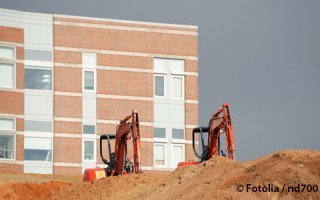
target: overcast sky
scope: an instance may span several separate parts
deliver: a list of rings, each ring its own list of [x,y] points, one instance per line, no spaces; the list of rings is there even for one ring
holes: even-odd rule
[[[248,160],[281,149],[300,149],[304,148],[319,149],[320,137],[320,0],[268,0],[262,1],[252,0],[222,1],[206,0],[167,0],[155,1],[147,0],[141,1],[73,0],[38,1],[32,0],[0,0],[0,7],[25,11],[100,17],[143,21],[197,25],[199,29],[199,125],[207,125],[211,112],[216,111],[223,102],[229,102],[234,121],[234,128],[238,160]]]

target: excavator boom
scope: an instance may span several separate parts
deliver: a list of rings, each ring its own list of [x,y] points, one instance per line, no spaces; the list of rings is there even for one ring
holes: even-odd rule
[[[221,147],[220,142],[221,135],[225,133],[226,145],[228,153],[228,157],[235,160],[235,154],[234,156],[235,148],[232,121],[229,106],[227,103],[224,103],[220,109],[216,112],[212,114],[208,127],[198,127],[193,129],[192,135],[192,139],[193,149],[195,154],[200,160],[200,162],[210,159],[212,156],[221,154],[224,156],[226,156],[224,152],[219,148]],[[196,134],[198,135],[200,145],[202,151],[201,154],[198,152],[196,144]],[[182,162],[177,165],[182,166],[192,164],[196,164],[196,162]],[[204,133],[208,133],[207,136],[207,141],[205,141]]]
[[[114,175],[120,175],[130,173],[137,173],[141,172],[141,161],[140,148],[141,150],[139,123],[138,112],[133,110],[131,115],[126,116],[125,118],[121,120],[116,130],[116,134],[106,134],[100,136],[100,155],[103,162],[107,165],[106,169],[97,168],[95,169],[86,169],[84,175],[84,181],[91,181],[102,177]],[[128,158],[127,145],[127,141],[132,139],[133,145],[133,162]],[[102,152],[104,140],[107,140],[109,156],[109,160],[105,159]],[[110,142],[111,140],[115,140],[114,152],[112,152]],[[104,173],[104,175],[100,174]]]

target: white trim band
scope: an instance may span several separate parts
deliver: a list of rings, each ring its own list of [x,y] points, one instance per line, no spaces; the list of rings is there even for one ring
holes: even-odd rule
[[[24,119],[24,115],[9,114],[7,113],[0,113],[1,118],[2,117],[6,117],[19,118]]]
[[[65,96],[78,97],[82,97],[82,93],[72,92],[66,92],[56,91],[55,90],[54,95],[61,96]]]
[[[185,103],[188,104],[198,104],[198,100],[185,100]]]
[[[6,45],[20,47],[24,47],[24,44],[22,43],[12,42],[4,41],[0,41],[0,45]]]
[[[55,162],[54,161],[53,166],[60,167],[82,167],[82,163],[73,163],[59,162]]]
[[[185,128],[189,129],[193,129],[199,126],[197,125],[185,125]]]
[[[56,46],[55,45],[54,50],[67,51],[79,52],[84,53],[82,52],[89,53],[105,54],[118,55],[130,56],[145,57],[153,57],[151,58],[158,57],[169,58],[178,59],[193,60],[198,61],[198,57],[196,56],[182,56],[176,55],[162,54],[144,53],[133,52],[121,51],[103,50],[94,49],[76,48],[68,47]]]
[[[151,73],[149,74],[160,73],[158,72],[154,72],[154,70],[153,69],[149,69],[133,67],[129,67],[113,66],[104,66],[101,65],[97,66],[97,69],[103,70],[114,71],[123,71],[128,72],[147,73]],[[81,64],[65,63],[56,62],[55,61],[54,66],[59,67],[65,67],[82,69],[82,65]],[[177,75],[181,75],[190,76],[194,76],[198,77],[198,73],[196,72],[184,72]]]
[[[24,165],[24,161],[16,160],[11,160],[7,159],[9,160],[1,159],[0,160],[0,164],[13,164],[20,165]]]
[[[24,93],[24,89],[12,88],[4,88],[0,87],[0,91],[11,92]]]
[[[132,100],[147,101],[153,101],[153,97],[149,97],[135,96],[131,96],[115,95],[99,94],[97,94],[97,98],[108,99],[115,99],[128,100]]]
[[[82,118],[74,118],[60,117],[54,117],[54,121],[58,121],[73,122],[82,122]]]

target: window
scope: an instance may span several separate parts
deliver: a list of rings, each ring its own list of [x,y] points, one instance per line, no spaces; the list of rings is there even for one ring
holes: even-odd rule
[[[166,129],[164,128],[154,128],[154,138],[166,138]]]
[[[37,121],[25,120],[24,123],[24,130],[27,131],[44,132],[52,132],[52,122],[48,121]]]
[[[179,162],[183,162],[184,160],[184,145],[182,144],[173,144],[172,147],[172,153],[171,151],[172,159],[172,167],[177,167]]]
[[[155,96],[162,97],[166,96],[165,95],[165,76],[157,75],[155,75],[155,90],[154,88],[155,92]]]
[[[173,77],[172,78],[172,97],[175,98],[183,98],[183,78],[181,77],[175,76]]]
[[[13,135],[0,135],[0,159],[14,159],[14,147],[15,136]]]
[[[95,134],[95,125],[83,125],[83,134]]]
[[[0,118],[0,159],[14,159],[15,155],[15,135],[13,134],[8,133],[8,131],[15,131],[15,120],[13,119],[4,118]],[[1,133],[1,131],[6,131],[6,133]]]
[[[0,46],[0,57],[4,58],[13,59],[15,58],[15,49],[14,47],[4,46]]]
[[[173,127],[172,132],[172,138],[175,139],[184,139],[184,129],[174,129]]]
[[[25,60],[31,60],[42,61],[51,62],[52,60],[52,51],[39,50],[31,49],[25,49],[24,54],[25,52]]]
[[[24,142],[24,160],[29,161],[52,161],[52,142],[51,138],[45,138],[29,137],[25,137]]]
[[[84,140],[83,143],[84,150],[83,151],[83,159],[86,161],[94,161],[95,159],[95,142],[92,140]]]
[[[0,87],[7,88],[15,88],[15,65],[11,63],[0,62]]]
[[[155,144],[154,147],[154,159],[155,165],[160,166],[164,166],[165,164],[165,144]]]
[[[49,69],[45,69],[37,68],[26,66],[24,71],[25,75],[25,88],[27,89],[46,90],[52,90],[52,71]]]
[[[0,130],[15,130],[15,120],[13,119],[4,118],[0,118]]]
[[[94,91],[95,89],[95,71],[91,70],[90,71],[88,70],[84,70],[84,90],[90,91]]]

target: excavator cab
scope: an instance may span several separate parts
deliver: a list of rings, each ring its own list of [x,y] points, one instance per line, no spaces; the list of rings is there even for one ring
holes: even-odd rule
[[[113,175],[112,174],[113,169],[115,169],[116,161],[116,153],[114,152],[112,152],[111,145],[111,141],[116,139],[116,134],[104,134],[106,135],[101,135],[100,140],[100,155],[103,162],[103,163],[107,165],[106,172],[107,176]],[[123,174],[129,174],[134,172],[134,166],[133,168],[134,163],[131,160],[127,159],[127,149],[127,145],[125,145],[125,153],[124,157],[126,158],[123,162],[124,162],[123,169]],[[103,153],[103,144],[104,140],[106,140],[108,147],[109,160],[105,159]],[[124,138],[127,140],[130,138]]]

